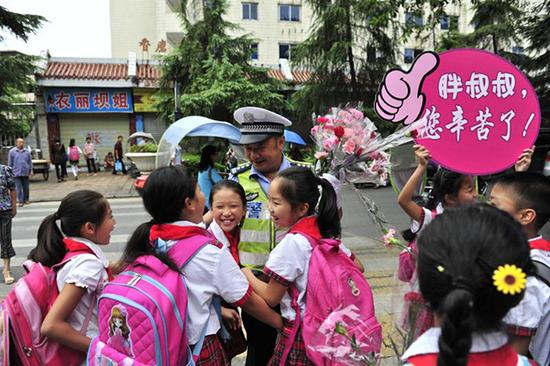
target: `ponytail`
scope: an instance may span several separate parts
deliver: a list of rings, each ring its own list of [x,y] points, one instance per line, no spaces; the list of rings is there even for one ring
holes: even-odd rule
[[[467,365],[468,357],[472,343],[472,330],[473,326],[472,313],[473,303],[474,299],[472,293],[468,290],[457,288],[447,294],[440,306],[440,313],[442,314],[441,331],[441,335],[439,339],[439,352],[437,362],[437,366],[463,366]]]
[[[307,203],[309,208],[308,209],[307,215],[317,215],[317,223],[322,237],[329,238],[339,238],[341,234],[341,227],[338,212],[336,193],[332,185],[327,179],[316,177],[313,172],[309,169],[301,167],[290,167],[279,173],[278,177],[283,179],[280,186],[280,194],[295,208],[302,204]]]
[[[46,217],[39,226],[37,237],[37,246],[31,250],[28,257],[29,259],[49,267],[61,262],[67,251],[63,242],[63,235],[56,223],[57,217],[57,212]]]
[[[321,186],[322,192],[319,203],[318,212],[317,223],[322,236],[326,238],[340,238],[341,234],[341,225],[338,211],[336,194],[332,185],[326,178],[318,178],[318,184]]]
[[[149,235],[153,222],[149,221],[140,225],[135,229],[127,243],[120,261],[120,266],[122,270],[141,256],[147,255],[151,255],[157,258],[171,269],[180,273],[180,269],[166,253],[156,252],[154,248],[149,241]]]
[[[428,197],[428,200],[425,207],[429,210],[435,210],[439,203],[444,203],[445,195],[449,194],[453,196],[457,196],[465,175],[450,171],[443,168],[439,168],[434,177],[433,188]]]

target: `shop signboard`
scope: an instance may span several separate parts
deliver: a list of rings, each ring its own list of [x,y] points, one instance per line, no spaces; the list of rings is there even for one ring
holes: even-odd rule
[[[51,113],[133,113],[133,104],[131,89],[116,89],[104,88],[90,89],[68,88],[48,88],[45,92],[45,98],[46,112]]]
[[[134,97],[134,111],[139,113],[148,112],[156,112],[158,111],[155,105],[155,95],[156,89],[134,89],[133,93]]]

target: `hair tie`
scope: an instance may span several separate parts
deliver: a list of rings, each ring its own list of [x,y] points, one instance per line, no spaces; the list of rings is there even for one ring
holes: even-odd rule
[[[60,219],[60,217],[57,211],[53,214],[54,216],[54,220],[56,221]]]

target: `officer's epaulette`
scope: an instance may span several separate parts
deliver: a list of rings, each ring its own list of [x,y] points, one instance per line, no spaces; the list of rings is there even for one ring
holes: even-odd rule
[[[291,166],[295,167],[299,167],[311,169],[313,168],[313,165],[309,163],[297,161],[292,160],[288,159],[290,163]]]
[[[230,174],[233,176],[235,176],[246,171],[250,169],[252,165],[249,161],[248,163],[244,163],[232,169],[231,168]]]

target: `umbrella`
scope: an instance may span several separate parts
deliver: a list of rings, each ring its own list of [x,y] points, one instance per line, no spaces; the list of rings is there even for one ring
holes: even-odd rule
[[[300,135],[294,132],[289,130],[285,130],[284,133],[285,140],[286,142],[295,144],[300,145],[307,145],[306,143]]]
[[[238,128],[227,122],[219,121],[200,116],[189,116],[180,119],[169,126],[161,138],[158,148],[156,163],[157,168],[169,165],[171,158],[176,151],[176,147],[183,138],[187,136],[204,136],[224,138],[228,139],[232,143],[238,143],[240,136],[240,132]]]

